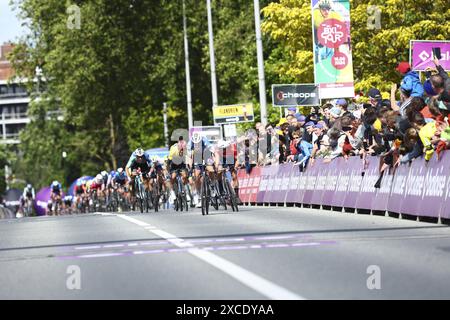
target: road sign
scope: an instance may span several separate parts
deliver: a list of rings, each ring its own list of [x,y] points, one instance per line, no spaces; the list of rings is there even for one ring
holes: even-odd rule
[[[273,101],[273,105],[279,107],[286,107],[309,106],[316,106],[320,105],[319,92],[318,86],[311,84],[289,84],[287,85],[273,85],[272,88]]]
[[[225,106],[219,106],[213,109],[213,113],[215,124],[229,124],[250,122],[254,122],[254,115],[253,104],[250,103],[246,104],[241,104]]]

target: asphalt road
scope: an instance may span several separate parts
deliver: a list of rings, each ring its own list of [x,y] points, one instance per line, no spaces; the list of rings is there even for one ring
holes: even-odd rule
[[[446,226],[384,217],[341,213],[301,208],[243,207],[239,213],[216,211],[209,216],[202,216],[199,209],[186,213],[167,211],[145,214],[89,215],[0,220],[0,299],[217,299],[221,300],[260,299],[450,299],[450,228]]]

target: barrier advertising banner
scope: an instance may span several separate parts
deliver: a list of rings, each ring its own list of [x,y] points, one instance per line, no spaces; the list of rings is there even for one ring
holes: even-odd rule
[[[351,167],[350,172],[350,178],[349,185],[345,199],[343,203],[343,207],[348,208],[356,208],[356,202],[358,197],[362,182],[363,177],[362,174],[362,161],[358,158],[352,157],[354,158],[349,159],[348,165]]]
[[[312,16],[315,82],[319,87],[320,99],[328,99],[354,97],[354,84],[352,54],[352,50],[350,32],[350,4],[348,0],[330,0],[326,2],[316,0],[312,0]]]
[[[374,188],[380,176],[380,158],[374,157],[367,158],[365,163],[358,157],[352,157],[348,159],[341,158],[335,159],[330,163],[318,160],[303,172],[299,171],[299,166],[291,163],[254,168],[249,176],[243,169],[239,171],[238,176],[240,187],[239,195],[244,203],[272,204],[278,204],[282,203],[339,207],[405,214],[416,216],[450,218],[450,150],[442,154],[439,161],[435,155],[428,163],[421,159],[415,159],[411,165],[407,164],[401,165],[393,171],[385,173],[381,182],[380,188]]]
[[[450,41],[431,41],[411,40],[410,47],[410,63],[413,70],[418,71],[426,71],[427,67],[435,68],[435,65],[433,61],[434,57],[433,52],[433,48],[439,48],[441,55],[440,64],[445,70],[450,71]]]

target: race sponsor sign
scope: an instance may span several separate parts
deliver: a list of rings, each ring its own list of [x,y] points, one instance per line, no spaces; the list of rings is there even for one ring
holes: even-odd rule
[[[320,106],[319,91],[318,86],[311,84],[288,84],[284,85],[282,84],[280,85],[272,85],[272,91],[273,105],[276,107],[286,107],[309,106]]]
[[[245,104],[241,104],[224,106],[220,106],[213,108],[213,115],[215,124],[232,124],[239,123],[254,122],[254,113],[253,104],[249,103]]]
[[[426,71],[427,68],[435,68],[433,52],[433,48],[439,48],[441,53],[441,58],[439,61],[440,65],[447,71],[450,71],[450,41],[433,41],[411,40],[410,45],[410,64],[413,70],[418,71]]]
[[[347,0],[330,0],[325,6],[322,1],[316,0],[312,0],[312,15],[313,39],[315,82],[319,87],[320,99],[327,99],[354,97],[354,82],[353,71],[352,50],[350,32],[350,2]]]

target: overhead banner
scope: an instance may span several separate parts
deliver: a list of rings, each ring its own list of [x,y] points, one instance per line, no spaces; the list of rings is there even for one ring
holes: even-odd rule
[[[277,107],[286,107],[309,106],[320,106],[319,91],[318,86],[311,84],[292,84],[290,85],[273,85],[272,88],[273,105]]]
[[[418,71],[425,71],[429,67],[434,68],[436,67],[433,61],[434,60],[433,49],[440,51],[441,58],[439,62],[442,67],[447,71],[450,71],[450,41],[433,41],[411,40],[410,45],[410,64],[413,70]]]
[[[254,122],[254,115],[253,104],[249,103],[247,104],[243,104],[224,106],[220,106],[213,108],[213,112],[214,120],[215,124],[229,124],[250,122]]]
[[[349,98],[354,97],[354,85],[352,53],[350,30],[350,5],[349,0],[312,0],[312,15],[313,35],[315,82],[319,87],[320,99]]]

